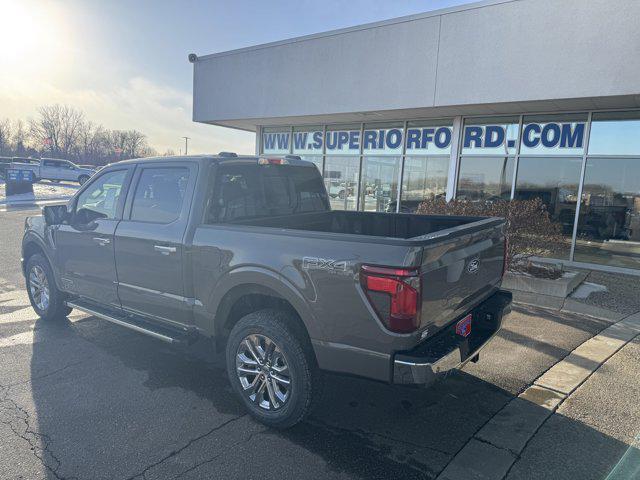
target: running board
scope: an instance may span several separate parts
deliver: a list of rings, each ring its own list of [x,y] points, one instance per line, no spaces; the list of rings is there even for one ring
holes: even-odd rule
[[[158,325],[154,325],[147,321],[130,317],[121,316],[92,305],[88,305],[77,301],[67,301],[65,304],[71,308],[79,310],[115,324],[157,339],[170,344],[178,344],[183,345],[191,343],[193,336],[191,331],[186,329],[184,331],[175,329],[167,328]]]

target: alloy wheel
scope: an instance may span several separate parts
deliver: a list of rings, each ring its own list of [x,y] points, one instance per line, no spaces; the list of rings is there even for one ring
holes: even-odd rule
[[[281,349],[269,337],[259,334],[251,334],[244,338],[237,349],[236,358],[236,372],[244,393],[253,404],[264,410],[271,411],[280,409],[286,404],[290,397],[292,379],[287,361]]]
[[[29,276],[29,286],[32,298],[38,309],[45,312],[48,309],[50,297],[50,292],[47,278],[43,268],[39,265],[34,265],[31,269]]]

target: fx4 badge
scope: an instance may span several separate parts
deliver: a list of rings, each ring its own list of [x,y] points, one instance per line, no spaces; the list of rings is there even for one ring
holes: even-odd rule
[[[307,270],[324,270],[329,272],[338,273],[347,273],[347,262],[331,259],[327,259],[315,257],[303,257],[302,269]]]
[[[468,264],[466,269],[469,274],[473,274],[477,272],[479,270],[480,264],[480,260],[476,258],[476,259],[471,260]]]

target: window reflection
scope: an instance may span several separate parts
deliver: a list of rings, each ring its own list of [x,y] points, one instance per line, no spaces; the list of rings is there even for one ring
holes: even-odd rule
[[[563,258],[568,258],[570,250],[570,244],[572,235],[577,201],[577,193],[582,163],[582,159],[578,157],[572,158],[560,158],[520,157],[514,198],[520,200],[527,200],[540,198],[545,205],[550,216],[553,221],[560,223],[563,233],[567,239],[566,246],[558,257]]]
[[[331,208],[337,210],[357,210],[359,166],[359,156],[343,156],[339,157],[327,156],[325,160],[324,180],[326,188],[330,198]]]
[[[585,262],[632,268],[640,268],[640,158],[621,159],[605,158],[590,158],[587,162],[575,253],[575,260]]]
[[[640,155],[640,115],[636,112],[613,112],[615,113],[593,114],[589,145],[589,155]]]
[[[434,157],[408,156],[405,160],[402,187],[400,212],[407,213],[414,212],[421,203],[426,200],[445,196],[449,162],[449,157]],[[391,206],[393,211],[395,211],[395,201]]]
[[[323,158],[322,156],[314,155],[301,155],[300,157],[301,159],[315,164],[321,174],[323,170]]]
[[[514,157],[489,157],[469,156],[461,158],[459,178],[457,188],[457,198],[471,200],[510,199],[510,194],[513,175],[514,161]]]
[[[391,202],[396,202],[397,198],[397,185],[400,163],[400,156],[394,156],[385,157],[379,156],[365,156],[363,160],[360,209],[366,211],[373,211],[382,212],[387,210]]]

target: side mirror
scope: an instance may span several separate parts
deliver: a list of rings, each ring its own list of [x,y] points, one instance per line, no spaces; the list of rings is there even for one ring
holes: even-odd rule
[[[67,205],[50,205],[48,206],[44,206],[42,210],[46,225],[59,225],[63,223],[68,217]]]

